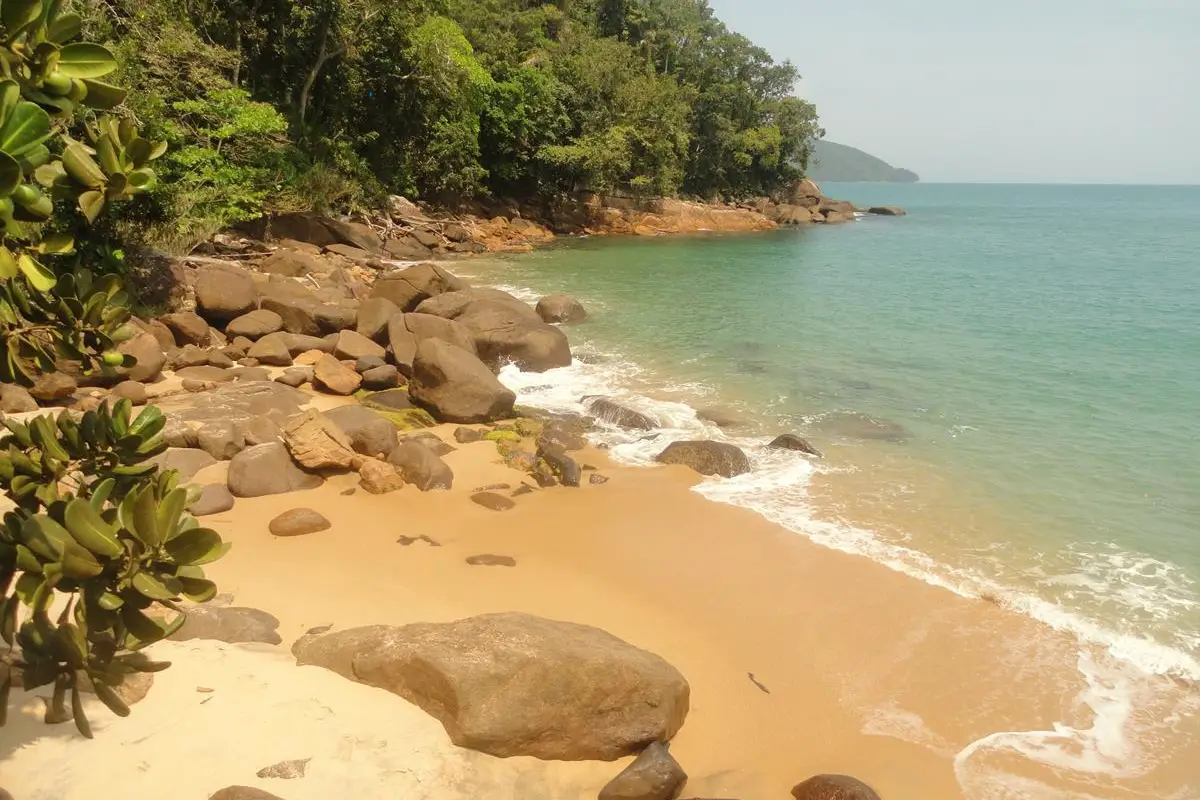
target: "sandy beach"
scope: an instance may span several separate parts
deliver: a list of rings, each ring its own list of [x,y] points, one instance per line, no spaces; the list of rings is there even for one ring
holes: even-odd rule
[[[445,457],[456,475],[453,491],[424,493],[411,489],[377,497],[355,490],[353,476],[334,477],[317,490],[239,501],[232,511],[207,519],[235,547],[210,573],[236,605],[263,609],[279,617],[283,646],[165,643],[159,647],[175,664],[128,719],[116,719],[97,707],[98,738],[86,743],[66,727],[42,728],[39,702],[29,698],[0,736],[0,775],[16,799],[94,797],[95,779],[76,758],[106,763],[128,798],[161,797],[165,780],[177,788],[170,796],[199,799],[228,784],[255,785],[297,800],[342,795],[339,786],[355,785],[359,797],[393,796],[392,789],[441,786],[421,796],[462,797],[592,797],[622,765],[501,760],[452,747],[436,722],[396,696],[351,683],[314,667],[295,668],[286,647],[311,627],[448,621],[486,612],[519,611],[597,626],[666,658],[692,683],[692,710],[671,751],[690,775],[684,797],[780,798],[811,773],[844,772],[865,779],[885,798],[1034,797],[1147,797],[1189,774],[1187,752],[1171,750],[1173,719],[1163,721],[1154,749],[1105,753],[1102,721],[1084,701],[1078,642],[984,601],[962,599],[861,558],[824,550],[746,510],[711,502],[688,490],[698,478],[685,468],[641,469],[614,465],[597,449],[578,457],[610,480],[602,485],[544,490],[520,497],[513,511],[495,513],[468,501],[475,489],[505,483],[518,487],[525,476],[504,466],[490,441],[461,446]],[[278,539],[266,531],[269,520],[296,506],[318,509],[333,523],[328,532]],[[1077,764],[1041,764],[1017,753],[1031,731],[1048,731],[1046,742],[1075,748]],[[311,773],[299,781],[256,777],[253,770],[290,757],[313,757]],[[348,736],[384,759],[361,763],[332,741]],[[511,556],[516,567],[470,566],[464,559],[481,554]],[[408,756],[380,744],[399,730],[413,743]],[[200,707],[196,687],[215,688],[212,708]],[[320,725],[297,710],[297,703],[323,708]],[[199,483],[221,476],[222,463],[196,476]],[[1116,780],[1106,772],[1114,757],[1126,774]],[[411,782],[424,769],[437,777]],[[451,442],[449,425],[436,431]]]

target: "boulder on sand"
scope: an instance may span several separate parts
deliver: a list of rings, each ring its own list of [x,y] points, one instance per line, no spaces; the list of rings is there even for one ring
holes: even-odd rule
[[[201,346],[207,346],[210,338],[210,329],[208,323],[196,313],[190,312],[180,312],[164,315],[160,319],[173,334],[176,341],[181,345],[193,344]]]
[[[536,311],[543,321],[550,323],[574,324],[584,321],[588,315],[581,303],[574,298],[566,295],[559,294],[542,297],[536,305]]]
[[[435,338],[444,340],[474,354],[476,350],[473,336],[465,327],[454,321],[427,314],[410,313],[392,316],[387,325],[387,336],[394,362],[402,374],[411,377],[417,346],[424,339]]]
[[[258,309],[236,317],[226,327],[226,334],[232,337],[242,336],[255,341],[267,335],[283,330],[283,318],[275,312],[267,309]]]
[[[376,356],[382,359],[386,354],[384,348],[369,338],[353,330],[342,330],[336,334],[333,354],[339,359],[356,361],[365,356]]]
[[[667,744],[655,741],[638,755],[636,759],[602,789],[598,800],[674,800],[687,779],[687,775],[670,753]]]
[[[523,370],[538,372],[571,365],[572,359],[567,337],[560,329],[543,321],[536,311],[526,303],[504,292],[493,289],[469,289],[440,295],[424,302],[417,308],[417,312],[454,320],[465,326],[473,336],[479,356],[491,365],[497,366],[507,362],[515,363]]]
[[[396,467],[406,483],[416,486],[421,492],[441,489],[448,490],[453,486],[453,473],[450,467],[428,447],[414,441],[409,441],[400,444],[392,450],[387,459],[388,463]]]
[[[247,353],[248,357],[256,359],[257,363],[273,366],[292,366],[293,358],[288,346],[287,335],[281,332],[274,332],[265,335],[253,344]]]
[[[351,468],[362,461],[352,449],[351,440],[337,424],[314,410],[311,409],[288,420],[283,427],[283,441],[293,460],[303,468],[313,470],[334,469],[343,470]]]
[[[444,293],[462,290],[468,287],[467,283],[434,264],[426,263],[415,265],[399,271],[383,274],[373,285],[370,297],[388,299],[404,312],[414,311],[419,304],[430,298]]]
[[[440,421],[470,424],[490,421],[511,416],[516,397],[512,391],[503,386],[486,366],[471,353],[440,339],[425,339],[417,348],[409,391],[412,400],[429,409]]]
[[[254,309],[257,301],[257,288],[249,273],[239,268],[231,266],[224,267],[204,266],[197,271],[195,286],[195,294],[197,309],[200,314],[211,321],[225,323]]]
[[[314,385],[331,393],[345,396],[353,394],[360,386],[362,382],[362,377],[352,369],[344,365],[332,355],[325,354],[314,364]]]
[[[332,422],[346,434],[354,451],[367,457],[385,456],[392,452],[399,444],[396,428],[391,422],[371,409],[357,405],[346,405],[323,412],[323,416]]]
[[[679,464],[687,466],[704,475],[718,475],[728,478],[732,478],[750,471],[751,467],[748,457],[741,449],[732,444],[710,441],[681,441],[672,443],[656,457],[656,462],[664,464]]]
[[[795,800],[880,800],[879,796],[871,787],[859,780],[849,776],[832,774],[816,775],[792,788],[792,795]]]
[[[306,508],[296,508],[285,512],[272,519],[268,527],[271,534],[277,537],[293,537],[306,535],[327,530],[332,526],[329,520],[315,510]]]
[[[245,498],[279,494],[316,488],[325,483],[322,477],[304,471],[295,465],[285,445],[281,442],[273,442],[244,449],[230,461],[227,485],[234,496]]]
[[[638,648],[598,628],[515,613],[481,615],[450,623],[419,623],[400,627],[374,626],[300,638],[292,648],[299,664],[323,666],[349,679],[389,691],[411,701],[441,721],[454,744],[502,757],[527,755],[550,760],[613,760],[642,750],[649,742],[670,740],[681,727],[688,712],[690,688],[682,675],[661,657]]]
[[[144,333],[118,345],[117,350],[122,354],[134,357],[138,363],[128,368],[120,368],[116,371],[125,379],[146,383],[158,381],[167,360],[160,341],[151,333]]]

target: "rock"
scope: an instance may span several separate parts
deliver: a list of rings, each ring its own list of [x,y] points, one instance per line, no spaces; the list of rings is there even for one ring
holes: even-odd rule
[[[216,640],[232,644],[241,643],[258,643],[276,645],[283,643],[278,631],[279,620],[270,614],[257,609],[242,607],[216,607],[209,605],[188,607],[186,623],[179,630],[168,638],[173,641],[206,640]]]
[[[397,387],[400,383],[400,375],[398,370],[394,365],[388,364],[362,371],[363,388],[373,391],[379,391]]]
[[[182,449],[199,447],[196,433],[197,428],[174,416],[167,416],[162,436],[169,448],[177,448]]]
[[[353,261],[365,262],[373,258],[373,254],[369,251],[349,245],[343,244],[334,244],[326,247],[325,251]]]
[[[492,566],[515,567],[517,563],[515,559],[509,556],[486,554],[468,556],[465,560],[468,565],[477,566]]]
[[[303,213],[288,213],[264,219],[265,229],[253,232],[261,239],[291,240],[318,246],[325,246],[339,241],[327,225],[328,220],[313,214]]]
[[[361,223],[329,219],[322,220],[325,226],[336,238],[341,243],[373,253],[379,252],[382,248],[382,241],[371,227]]]
[[[200,428],[197,432],[197,440],[199,448],[218,460],[230,460],[245,448],[246,443],[243,435],[229,422],[210,422]]]
[[[169,448],[162,453],[148,460],[157,465],[161,471],[176,470],[179,474],[180,483],[188,483],[201,470],[218,463],[216,458],[203,450]]]
[[[444,227],[443,234],[447,240],[456,243],[467,243],[472,237],[472,233],[462,225],[457,223],[452,223]]]
[[[69,397],[79,388],[75,379],[62,372],[53,372],[39,375],[34,383],[28,390],[28,394],[41,403],[51,404]]]
[[[768,448],[792,450],[815,456],[821,459],[822,453],[807,441],[807,440],[793,434],[781,434],[768,444]]]
[[[131,706],[145,699],[153,685],[154,677],[153,673],[135,673],[126,674],[117,686],[112,687],[117,695],[127,706]],[[79,681],[80,691],[94,694],[94,685],[87,673],[81,673]],[[3,794],[0,794],[0,800],[3,800]]]
[[[470,499],[475,503],[489,510],[496,511],[507,511],[515,508],[515,503],[510,499],[498,494],[491,492],[480,492],[472,495]]]
[[[601,485],[606,484],[610,479],[597,473],[592,473],[589,478],[589,483],[592,485]]]
[[[419,623],[401,627],[371,626],[300,639],[292,649],[298,663],[326,667],[348,678],[398,694],[441,720],[454,744],[500,757],[529,756],[550,760],[613,760],[642,750],[648,742],[669,740],[681,727],[688,712],[690,688],[681,674],[662,658],[593,627],[513,613],[483,615],[449,623]]]
[[[384,358],[376,355],[366,355],[358,358],[355,362],[354,368],[359,374],[363,374],[372,369],[386,365]]]
[[[321,354],[332,353],[333,344],[321,337],[283,332],[281,334],[290,352],[296,360],[297,365],[306,363],[301,357],[307,354],[312,354],[310,364],[315,364]]]
[[[304,471],[295,465],[286,446],[281,442],[274,442],[245,449],[232,459],[229,467],[228,486],[234,496],[246,498],[280,494],[317,488],[325,482],[323,478]]]
[[[350,446],[355,452],[370,457],[385,457],[395,449],[399,443],[396,428],[392,423],[371,409],[357,405],[346,405],[323,412],[323,416],[337,426],[348,438]]]
[[[483,362],[469,352],[440,339],[432,338],[424,340],[418,345],[409,390],[412,399],[428,409],[441,421],[464,423],[481,423],[510,416],[516,399],[515,394],[501,384]]]
[[[675,800],[687,779],[687,775],[671,755],[666,744],[657,741],[651,743],[638,755],[636,759],[601,790],[598,800]]]
[[[425,263],[383,275],[374,283],[370,297],[388,299],[404,312],[414,311],[419,304],[432,297],[448,292],[460,291],[469,287],[466,282],[452,275],[436,265]]]
[[[243,336],[251,340],[256,340],[283,329],[283,318],[277,313],[268,309],[258,309],[242,315],[232,320],[226,327],[226,333],[233,337]]]
[[[586,430],[589,423],[582,418],[575,422],[569,422],[565,420],[553,420],[545,424],[541,432],[537,437],[537,442],[539,449],[550,445],[557,445],[568,451],[576,451],[584,449],[588,443],[581,431]]]
[[[215,367],[205,365],[186,367],[176,370],[175,376],[183,380],[191,380],[214,384],[232,382],[236,376],[231,371]]]
[[[322,333],[322,327],[317,318],[323,304],[311,293],[299,285],[289,284],[268,284],[263,290],[260,304],[262,308],[278,314],[282,320],[283,330],[289,333],[315,336]]]
[[[290,366],[293,362],[293,358],[289,349],[285,333],[273,332],[262,337],[249,349],[247,356],[254,359],[259,363],[272,366]]]
[[[538,303],[535,310],[542,320],[548,323],[555,323],[574,324],[584,321],[588,315],[583,306],[575,299],[569,296],[560,294],[543,297]]]
[[[210,391],[216,388],[217,383],[210,381],[191,378],[186,378],[181,381],[181,387],[186,391],[192,393],[198,393]]]
[[[134,357],[137,363],[133,367],[118,369],[118,373],[127,379],[145,383],[150,383],[158,380],[166,363],[166,356],[158,339],[152,333],[145,333],[118,345],[117,352]]]
[[[422,229],[417,229],[412,232],[412,237],[418,241],[423,246],[431,250],[438,248],[441,244],[441,239],[438,234],[430,230]]]
[[[295,779],[305,777],[307,766],[311,758],[282,761],[257,771],[256,776],[260,778],[289,779]]]
[[[279,275],[291,278],[300,277],[313,273],[319,273],[328,270],[328,262],[316,255],[298,251],[281,249],[272,254],[257,265],[258,271],[264,274],[273,275]]]
[[[311,367],[294,367],[284,371],[281,375],[275,378],[276,381],[285,385],[293,387],[298,387],[310,382],[313,377],[313,371]]]
[[[909,431],[897,423],[856,412],[836,412],[819,417],[813,424],[816,428],[833,434],[857,439],[902,442],[911,437]]]
[[[654,430],[657,426],[656,422],[646,415],[628,408],[603,397],[584,398],[584,402],[589,412],[599,420],[622,428],[634,430]]]
[[[868,209],[868,213],[875,215],[890,216],[905,216],[906,212],[904,209],[896,206],[873,206]]]
[[[561,330],[544,322],[535,310],[522,301],[506,293],[492,289],[470,289],[443,294],[421,303],[416,311],[457,321],[466,327],[473,336],[479,356],[489,364],[498,365],[511,361],[526,371],[542,372],[552,368],[569,366],[572,360],[568,340]]]
[[[244,439],[247,447],[281,440],[282,430],[281,426],[268,417],[255,417],[237,423],[237,429]]]
[[[215,322],[226,323],[254,309],[257,302],[257,287],[248,272],[234,267],[222,267],[206,266],[200,268],[196,273],[195,292],[197,310],[199,314]]]
[[[384,494],[402,489],[404,480],[399,470],[392,465],[375,459],[368,459],[359,470],[360,484],[365,491],[372,494]]]
[[[199,497],[189,508],[189,512],[196,517],[208,516],[224,512],[232,509],[235,502],[233,497],[226,486],[222,484],[211,484],[204,486]]]
[[[385,250],[390,257],[401,260],[420,260],[429,258],[431,254],[431,248],[424,246],[415,236],[407,235],[396,239],[388,240],[384,246]]]
[[[38,410],[39,405],[26,388],[15,384],[0,384],[0,412],[7,413],[20,413]]]
[[[336,469],[343,470],[352,469],[358,460],[352,448],[350,439],[337,424],[314,410],[309,410],[288,420],[283,427],[284,443],[293,460],[302,467],[309,470]]]
[[[552,444],[539,448],[538,455],[550,468],[555,478],[563,485],[569,487],[579,487],[581,483],[582,473],[579,466],[566,452],[562,447]]]
[[[710,423],[721,429],[734,428],[738,427],[744,424],[742,419],[723,409],[714,407],[697,408],[696,415],[699,420],[705,421]]]
[[[391,319],[401,313],[397,305],[385,297],[372,297],[364,301],[359,308],[356,329],[357,333],[373,341],[382,342],[386,336],[388,324]]]
[[[269,530],[272,535],[279,537],[290,537],[306,535],[327,530],[331,527],[331,523],[321,514],[311,509],[305,508],[296,508],[283,513],[275,517],[269,524]]]
[[[266,381],[270,379],[270,371],[263,367],[258,367],[256,359],[246,359],[243,361],[255,364],[252,366],[245,366],[232,370],[235,376],[235,380],[242,382],[247,382]]]
[[[207,346],[210,338],[209,325],[201,316],[192,312],[179,312],[165,315],[159,319],[171,330],[177,343],[181,345],[193,344],[200,346]]]
[[[321,331],[335,333],[349,328],[352,333],[357,323],[357,307],[345,302],[319,305],[315,310],[314,318]]]
[[[172,350],[178,346],[173,334],[168,327],[159,320],[155,319],[145,323],[142,327],[147,332],[153,335],[158,342],[160,351],[165,352]]]
[[[400,441],[401,444],[406,443],[413,443],[418,444],[433,452],[434,455],[441,457],[455,451],[455,448],[445,442],[436,434],[429,432],[420,432],[404,436]]]
[[[387,327],[387,337],[392,353],[392,358],[402,374],[411,376],[417,347],[421,341],[431,338],[437,338],[455,345],[473,354],[476,352],[473,336],[465,327],[456,322],[432,315],[412,313],[393,316],[389,321]]]
[[[731,444],[709,441],[681,441],[672,443],[656,457],[656,462],[664,464],[680,464],[690,467],[703,475],[718,475],[728,478],[732,478],[750,471],[751,465],[745,453],[739,448]]]
[[[210,366],[227,369],[235,366],[234,360],[220,350],[210,350],[206,352],[207,362]]]
[[[792,796],[797,800],[880,800],[879,795],[868,785],[852,777],[842,775],[827,774],[814,776],[792,788]]]
[[[210,796],[208,800],[284,800],[278,796],[256,788],[243,786],[230,786],[220,790]]]
[[[477,429],[464,427],[455,428],[454,437],[457,442],[461,444],[466,444],[481,441],[483,436],[483,432]]]
[[[449,466],[431,450],[417,442],[403,442],[392,450],[387,458],[388,463],[396,467],[406,483],[413,485],[422,491],[428,491],[441,489],[450,490],[453,484],[453,473]]]
[[[353,394],[362,384],[362,377],[352,369],[344,365],[330,354],[324,354],[314,367],[314,386],[324,389],[331,393],[345,396]]]
[[[386,354],[384,348],[367,337],[352,330],[342,330],[338,333],[333,353],[338,359],[355,361],[365,356],[375,356],[383,360]]]
[[[171,358],[172,367],[177,370],[179,369],[198,366],[206,366],[209,362],[209,354],[207,350],[194,345],[186,345]]]

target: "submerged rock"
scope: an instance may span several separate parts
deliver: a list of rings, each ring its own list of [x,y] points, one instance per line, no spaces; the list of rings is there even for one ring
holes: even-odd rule
[[[847,437],[868,440],[881,440],[895,442],[901,442],[910,438],[910,432],[900,424],[859,412],[834,412],[822,416],[813,423],[814,427],[830,433]]]

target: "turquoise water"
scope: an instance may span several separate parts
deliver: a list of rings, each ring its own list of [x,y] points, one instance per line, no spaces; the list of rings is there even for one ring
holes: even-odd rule
[[[747,235],[577,241],[477,269],[480,276],[531,295],[562,291],[578,296],[594,313],[570,334],[585,362],[559,375],[515,377],[524,399],[567,406],[588,392],[609,392],[657,415],[677,438],[702,431],[744,443],[756,461],[756,475],[707,489],[715,498],[750,506],[825,544],[859,552],[960,592],[983,594],[1096,640],[1153,671],[1172,671],[1196,677],[1200,646],[1200,187],[825,185],[825,193],[861,204],[897,204],[910,210],[906,218],[865,218],[853,224]],[[782,429],[803,432],[830,455],[822,465],[782,460],[757,446]],[[714,405],[742,421],[721,432],[695,419],[691,409]],[[663,445],[622,439],[614,432],[615,454],[637,461]],[[816,496],[813,480],[822,472],[835,489]]]

